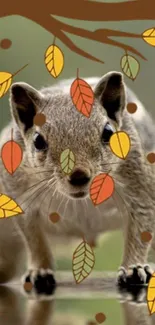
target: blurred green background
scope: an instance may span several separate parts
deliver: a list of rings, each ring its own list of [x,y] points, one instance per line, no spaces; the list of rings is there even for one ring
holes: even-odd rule
[[[44,86],[53,84],[55,80],[48,72],[44,63],[44,55],[46,50],[53,41],[53,35],[34,22],[20,16],[11,16],[0,19],[0,42],[4,39],[10,39],[13,45],[8,49],[0,48],[0,71],[6,71],[11,73],[15,73],[19,69],[29,62],[29,66],[14,77],[14,81],[24,81],[37,88]],[[56,44],[60,47],[64,54],[65,62],[64,68],[61,74],[56,81],[76,76],[77,67],[80,71],[80,77],[96,76],[100,76],[111,70],[121,71],[120,64],[121,57],[125,54],[123,50],[119,48],[106,45],[75,36],[67,33],[67,34],[79,47],[97,57],[105,62],[104,64],[94,62],[78,55],[69,50],[63,43],[56,39]],[[125,78],[127,85],[133,89],[149,111],[155,116],[154,102],[155,98],[154,73],[154,60],[155,48],[144,42],[143,39],[121,38],[116,39],[130,45],[139,50],[147,59],[147,62],[134,55],[140,64],[140,71],[135,81]],[[123,249],[122,234],[117,232],[110,234],[103,240],[95,251],[96,255],[96,261],[95,270],[116,270],[119,265]],[[129,32],[138,33],[142,33],[155,25],[155,21],[144,21],[102,22],[96,22],[78,21],[56,17],[58,19],[68,24],[87,29],[92,30],[100,28],[107,28]],[[9,122],[10,116],[8,98],[8,92],[0,101],[1,116],[0,121],[0,129]],[[60,257],[57,262],[58,269],[67,269],[71,270],[71,259]],[[117,319],[117,324],[122,324],[120,316],[115,317],[115,313],[118,313],[118,306],[116,303],[112,306],[113,314],[112,320],[106,324],[115,324]],[[96,307],[98,303],[96,300]]]

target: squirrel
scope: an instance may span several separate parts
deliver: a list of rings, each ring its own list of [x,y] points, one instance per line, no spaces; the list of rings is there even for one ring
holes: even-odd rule
[[[9,140],[13,128],[13,138],[21,147],[23,151],[23,158],[21,164],[12,176],[8,172],[0,160],[0,192],[12,197],[25,213],[2,221],[6,228],[13,227],[17,230],[21,237],[27,254],[27,271],[22,278],[24,282],[32,282],[36,294],[52,294],[57,286],[53,269],[53,263],[52,248],[50,242],[53,236],[68,236],[68,241],[71,236],[79,237],[83,236],[87,242],[91,242],[98,234],[117,229],[122,229],[124,236],[124,253],[121,265],[118,271],[117,284],[122,287],[137,283],[143,284],[148,282],[153,272],[150,266],[146,264],[150,247],[154,247],[155,207],[155,176],[153,164],[149,163],[146,158],[146,152],[151,152],[154,147],[155,128],[152,119],[136,96],[125,84],[123,74],[112,70],[100,78],[85,79],[92,87],[94,94],[94,101],[92,111],[89,119],[79,112],[73,104],[70,93],[71,80],[61,82],[51,87],[45,87],[38,90],[24,82],[15,82],[10,89],[10,103],[12,119],[2,132],[0,139],[0,147]],[[92,203],[89,193],[90,185],[94,177],[102,173],[109,173],[115,183],[115,190],[113,196],[103,203],[97,206]],[[126,159],[121,159],[112,153],[109,144],[110,138],[114,132],[121,130],[125,131],[130,137],[131,147]],[[8,257],[3,258],[4,251],[2,247],[3,242],[10,241],[10,248],[15,240],[7,239],[2,226],[3,240],[0,247],[3,253],[0,258],[0,282],[8,281],[13,274],[13,264],[16,263],[15,272],[18,264],[15,260],[16,251],[11,258],[11,271],[6,271]],[[66,175],[61,168],[60,161],[60,156],[63,151],[68,148],[73,152],[76,158],[75,166],[70,175]],[[37,126],[34,122],[34,118],[39,111],[46,116],[46,122],[41,126]],[[137,110],[134,114],[130,114],[127,109],[127,104],[131,102],[137,103]],[[57,212],[61,219],[56,223],[51,222],[49,214]],[[142,241],[141,234],[147,230],[153,238],[149,241]]]

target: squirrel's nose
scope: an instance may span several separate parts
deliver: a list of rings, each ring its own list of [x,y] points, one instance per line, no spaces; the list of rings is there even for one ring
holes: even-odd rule
[[[86,174],[87,173],[79,169],[75,170],[70,176],[69,179],[69,183],[74,186],[80,186],[85,185],[90,181],[90,177]]]

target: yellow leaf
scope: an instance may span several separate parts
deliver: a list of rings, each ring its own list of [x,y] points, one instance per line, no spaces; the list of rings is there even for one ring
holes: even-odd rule
[[[7,72],[0,72],[0,98],[4,96],[10,87],[12,82],[12,74]]]
[[[75,251],[73,255],[72,266],[73,273],[76,283],[78,284],[83,281],[86,277],[88,277],[92,270],[95,264],[95,257],[94,253],[92,249],[84,239],[80,244]]]
[[[128,135],[128,134],[123,131],[117,131],[119,132],[115,132],[110,138],[110,142],[109,144],[112,151],[116,156],[122,159],[125,159],[127,156],[129,152],[131,144],[130,143],[130,139]]]
[[[70,149],[66,149],[61,153],[60,157],[60,161],[61,167],[64,172],[65,173],[69,175],[72,171],[75,165],[75,156],[71,150]]]
[[[142,36],[144,41],[150,45],[155,47],[155,28],[150,28],[152,29],[149,29],[143,32]]]
[[[11,85],[12,81],[12,78],[26,67],[29,65],[27,64],[24,66],[13,74],[12,74],[8,72],[0,72],[0,98],[4,96],[9,89]]]
[[[46,49],[45,58],[45,64],[47,68],[47,69],[51,75],[55,78],[57,78],[59,76],[63,69],[64,65],[64,56],[60,48],[57,46],[53,44],[54,45],[49,46],[47,50]]]
[[[22,209],[19,207],[15,201],[6,195],[2,194],[0,194],[0,218],[10,217],[13,216],[23,213]]]
[[[133,80],[135,80],[138,74],[140,69],[140,65],[139,62],[132,56],[127,54],[123,56],[121,60],[121,66],[122,70],[126,76]]]
[[[154,312],[155,314],[155,274],[154,272],[150,280],[148,285],[147,296],[148,309],[149,309],[151,316]]]

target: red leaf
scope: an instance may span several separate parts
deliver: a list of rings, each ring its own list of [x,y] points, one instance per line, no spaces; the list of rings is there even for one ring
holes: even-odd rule
[[[71,86],[70,93],[73,103],[78,111],[82,113],[84,116],[89,117],[90,117],[91,112],[93,103],[94,101],[94,95],[93,91],[90,86],[87,82],[81,79],[77,78],[78,79],[75,79]]]
[[[12,175],[19,166],[22,160],[23,153],[21,148],[20,145],[13,140],[10,140],[4,144],[1,150],[1,155],[2,161],[7,171]]]
[[[90,187],[90,197],[95,206],[103,202],[109,198],[110,198],[114,191],[114,182],[113,178],[109,175],[104,173],[97,175],[93,180]]]

